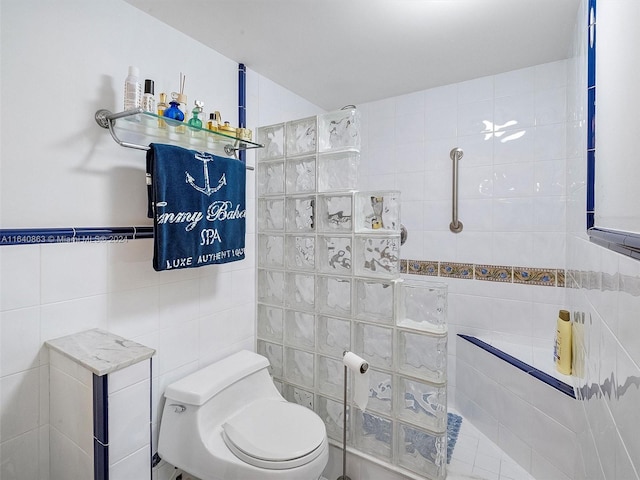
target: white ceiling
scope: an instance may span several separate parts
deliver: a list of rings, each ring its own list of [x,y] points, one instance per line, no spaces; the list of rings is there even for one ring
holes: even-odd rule
[[[323,108],[332,111],[348,104],[357,104],[567,58],[580,0],[126,0],[126,1],[217,51]]]

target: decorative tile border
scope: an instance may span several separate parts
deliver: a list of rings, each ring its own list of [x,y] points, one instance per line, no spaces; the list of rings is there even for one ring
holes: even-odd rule
[[[540,268],[462,263],[439,261],[414,260],[400,259],[400,273],[430,276],[510,283],[544,286],[565,287],[566,283],[565,269]]]
[[[536,285],[556,286],[556,269],[551,269],[531,268],[525,267],[513,267],[513,282],[516,283]]]
[[[557,286],[560,287],[565,287],[566,285],[565,275],[565,271],[563,270],[557,270],[556,272]]]
[[[407,267],[406,266],[407,273],[412,274],[432,276],[438,276],[439,272],[438,261],[430,261],[408,260],[401,260],[401,263],[406,263]]]
[[[476,265],[474,268],[475,280],[481,280],[504,282],[511,283],[513,279],[513,268],[509,266]]]
[[[439,273],[441,277],[457,278],[472,279],[474,274],[474,268],[473,264],[460,263],[448,262],[440,262]]]
[[[399,273],[401,274],[405,274],[408,273],[407,270],[407,262],[405,261],[400,261],[399,269]]]

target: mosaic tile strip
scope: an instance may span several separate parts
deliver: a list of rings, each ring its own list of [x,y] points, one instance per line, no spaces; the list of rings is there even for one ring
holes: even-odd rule
[[[557,284],[558,287],[565,287],[566,285],[565,275],[565,271],[563,270],[556,270],[556,274]]]
[[[583,274],[587,272],[571,271],[567,272],[563,269],[519,267],[513,266],[477,264],[422,260],[401,259],[402,273],[417,275],[433,276],[466,279],[545,286],[574,287],[589,285],[593,282],[588,275]]]
[[[511,283],[513,278],[511,266],[476,265],[474,267],[475,280],[484,280]]]
[[[408,273],[407,268],[407,260],[400,260],[399,267],[399,272],[400,274],[404,274]]]
[[[423,275],[432,276],[438,276],[439,270],[438,262],[436,261],[407,260],[407,272],[411,274]]]
[[[513,282],[515,283],[539,285],[543,285],[556,286],[556,270],[554,269],[531,268],[525,267],[513,267]]]
[[[439,270],[440,276],[445,277],[465,279],[473,279],[474,265],[465,263],[444,262],[440,262],[440,268]]]

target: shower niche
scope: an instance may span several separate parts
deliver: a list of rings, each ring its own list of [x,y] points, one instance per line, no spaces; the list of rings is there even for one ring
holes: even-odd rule
[[[266,147],[257,151],[258,233],[257,351],[271,361],[271,374],[286,399],[313,409],[325,422],[329,438],[341,446],[343,418],[343,352],[350,349],[370,363],[369,401],[364,412],[349,401],[347,446],[391,465],[437,480],[446,478],[447,430],[446,364],[447,360],[447,285],[400,278],[400,191],[356,192],[357,172],[360,155],[360,118],[356,108],[258,128],[257,141]]]

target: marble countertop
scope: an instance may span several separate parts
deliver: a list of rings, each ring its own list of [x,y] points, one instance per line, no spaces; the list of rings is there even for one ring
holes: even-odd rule
[[[45,342],[48,347],[69,358],[99,376],[105,375],[150,358],[155,354],[155,350],[111,333],[98,329],[93,329],[50,340]]]

